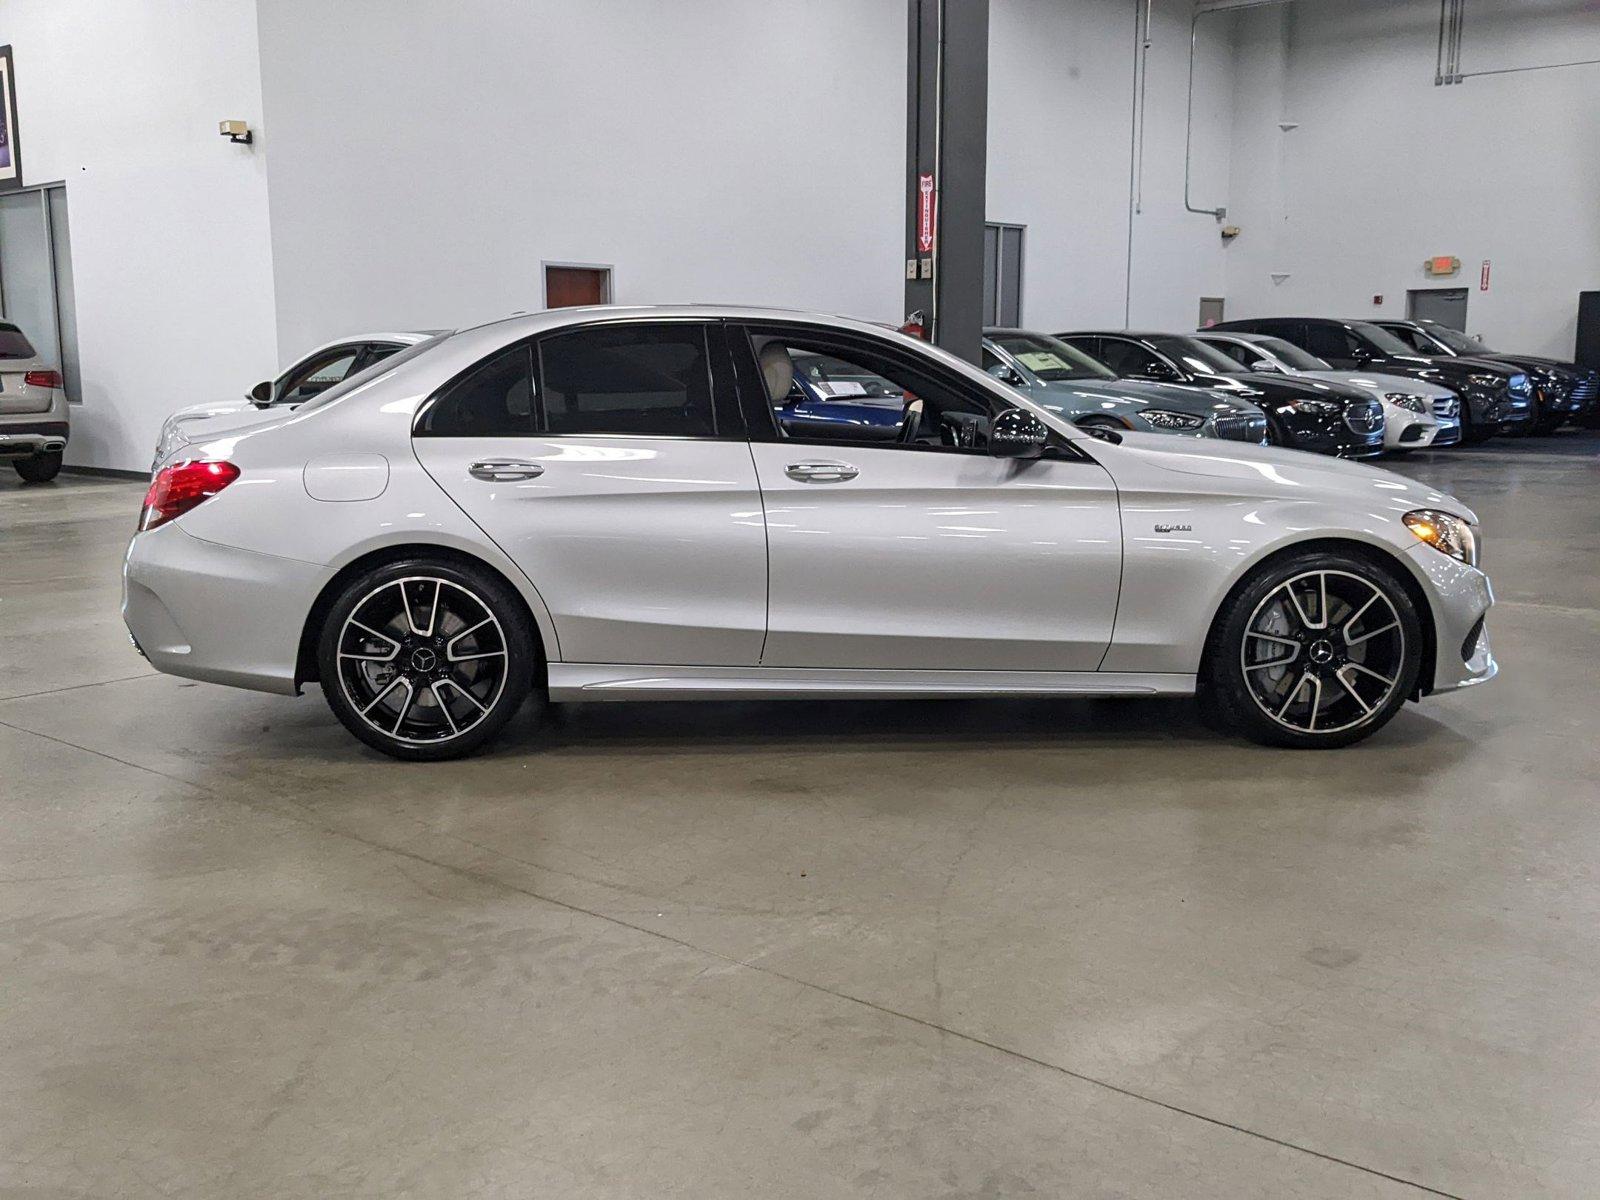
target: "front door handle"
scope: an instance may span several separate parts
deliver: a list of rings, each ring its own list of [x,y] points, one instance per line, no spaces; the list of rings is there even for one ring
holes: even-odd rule
[[[790,478],[801,482],[818,483],[843,482],[856,478],[859,473],[858,468],[846,463],[827,461],[811,461],[791,464],[785,468],[785,472]]]
[[[544,473],[544,467],[538,463],[512,459],[493,459],[474,462],[468,469],[468,473],[473,477],[484,481],[499,482],[526,480],[537,478]]]

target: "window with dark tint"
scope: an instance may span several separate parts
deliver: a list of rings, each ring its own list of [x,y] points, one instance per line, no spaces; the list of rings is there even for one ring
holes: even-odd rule
[[[435,436],[474,437],[532,434],[533,430],[532,350],[526,343],[503,350],[483,361],[445,387],[424,413],[415,432]]]
[[[1162,352],[1191,372],[1202,373],[1229,374],[1242,372],[1240,364],[1211,345],[1196,338],[1184,336],[1166,336],[1151,339]]]
[[[1306,349],[1315,356],[1331,361],[1337,359],[1350,360],[1359,354],[1360,346],[1352,336],[1341,326],[1312,323],[1307,326]]]
[[[540,340],[539,349],[545,427],[551,434],[609,434],[715,436],[716,424],[705,326],[686,322],[648,325],[601,325],[555,334]]]
[[[36,351],[16,325],[8,323],[0,323],[0,359],[27,359],[35,356]]]
[[[1154,354],[1136,343],[1116,338],[1107,337],[1102,340],[1099,358],[1118,376],[1148,377],[1152,375],[1171,374],[1170,369]]]
[[[1263,355],[1256,352],[1249,344],[1230,341],[1221,341],[1207,338],[1204,343],[1240,365],[1248,368]]]

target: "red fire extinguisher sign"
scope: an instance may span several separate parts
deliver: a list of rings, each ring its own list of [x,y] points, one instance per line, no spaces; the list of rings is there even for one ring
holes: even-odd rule
[[[934,176],[930,173],[919,174],[918,192],[918,231],[917,240],[919,252],[923,254],[931,253],[935,237],[936,215],[934,184]]]

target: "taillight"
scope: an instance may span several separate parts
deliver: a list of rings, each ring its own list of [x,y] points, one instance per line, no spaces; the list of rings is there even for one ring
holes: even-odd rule
[[[26,386],[45,388],[60,388],[62,384],[62,376],[55,370],[32,370],[25,373],[24,378]]]
[[[138,527],[141,531],[150,530],[182,515],[231,484],[240,474],[239,469],[228,461],[185,461],[162,469],[153,480],[144,500]]]

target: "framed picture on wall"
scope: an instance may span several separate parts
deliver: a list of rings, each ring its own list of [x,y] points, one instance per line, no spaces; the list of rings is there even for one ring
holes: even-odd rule
[[[12,46],[0,46],[0,191],[22,187],[12,53]]]

